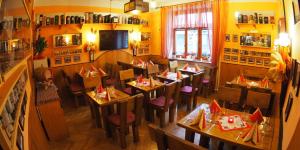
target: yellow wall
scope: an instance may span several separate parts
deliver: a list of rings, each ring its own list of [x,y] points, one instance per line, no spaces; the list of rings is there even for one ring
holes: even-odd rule
[[[290,115],[287,122],[283,121],[283,132],[282,149],[299,149],[300,143],[299,144],[300,126],[300,111],[299,113],[300,105],[300,97],[296,98],[295,94],[295,90],[289,85],[287,92],[288,94],[290,93],[293,95],[294,99],[290,114]],[[292,40],[292,57],[300,61],[300,41],[299,43],[300,37],[300,21],[296,24],[294,23],[293,12],[292,4],[292,0],[284,0],[285,5],[287,30]],[[289,97],[286,97],[286,99],[283,111],[283,120],[285,116],[284,114],[287,103],[287,98]]]
[[[150,25],[152,36],[152,44],[151,54],[156,55],[161,55],[161,13],[160,9],[157,10],[151,13],[149,18],[151,18],[150,21]]]

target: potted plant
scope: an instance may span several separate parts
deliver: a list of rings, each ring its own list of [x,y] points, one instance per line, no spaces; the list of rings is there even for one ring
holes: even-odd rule
[[[40,35],[36,41],[35,49],[34,54],[35,59],[40,59],[42,58],[41,54],[47,46],[47,40],[46,42],[45,37],[40,37]]]

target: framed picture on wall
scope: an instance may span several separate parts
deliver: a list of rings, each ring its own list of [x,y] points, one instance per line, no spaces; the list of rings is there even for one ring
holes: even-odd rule
[[[233,37],[233,42],[238,42],[238,38],[239,40],[238,35],[234,34]]]
[[[224,48],[224,53],[226,54],[230,54],[231,53],[231,49],[229,48]]]
[[[291,64],[292,62],[291,66],[289,78],[290,82],[291,80],[293,84],[294,71],[295,63],[295,59],[292,59]]]
[[[230,42],[230,34],[225,34],[225,40],[226,42]]]
[[[295,84],[294,88],[296,92],[296,94],[298,97],[297,93],[299,89],[299,85],[300,87],[299,82],[300,78],[299,80],[300,76],[300,62],[297,61],[297,65],[296,63],[297,67],[297,70],[295,74],[294,72],[295,76],[295,80],[294,78]]]
[[[80,62],[81,60],[80,55],[74,55],[73,57],[73,61],[76,62]]]
[[[288,99],[288,100],[285,111],[285,119],[284,117],[286,123],[287,121],[289,116],[293,103],[293,98],[291,93],[290,92]]]
[[[64,59],[64,63],[71,63],[71,56],[65,56]]]
[[[55,60],[55,64],[62,64],[62,57],[56,57]]]
[[[297,76],[300,70],[300,68],[298,68],[299,66],[299,62],[297,62],[296,58],[294,61],[294,67],[292,73],[293,71],[293,75],[292,84],[293,88],[296,88],[297,82]]]
[[[300,10],[299,6],[300,0],[292,0],[292,4],[294,17],[294,21],[295,25],[299,20],[300,22]]]

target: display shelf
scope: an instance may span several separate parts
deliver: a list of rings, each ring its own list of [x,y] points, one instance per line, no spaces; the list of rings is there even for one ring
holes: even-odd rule
[[[21,111],[21,106],[23,102],[26,91],[24,87],[24,91],[23,89],[22,94],[20,98],[20,99],[16,112],[15,121],[13,127],[14,125],[14,129],[13,134],[11,139],[12,143],[11,147],[14,147],[16,144],[17,139],[16,141],[18,131],[19,123],[19,119]],[[27,84],[28,80],[26,80],[25,85]]]
[[[273,29],[275,25],[276,24],[264,24],[250,23],[236,23],[236,25],[239,29],[240,28],[243,26],[251,26],[256,29],[258,25],[259,26],[271,26],[272,28]]]

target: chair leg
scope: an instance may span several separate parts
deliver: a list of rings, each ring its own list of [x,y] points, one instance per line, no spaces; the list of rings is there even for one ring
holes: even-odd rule
[[[79,100],[77,95],[74,95],[75,102],[75,106],[78,107],[79,107]]]
[[[138,126],[134,124],[133,123],[132,128],[133,136],[135,144],[137,142],[139,142],[139,133]]]
[[[150,122],[154,123],[155,122],[154,119],[155,121],[154,116],[154,109],[150,107],[149,110],[150,108],[149,113],[150,117],[149,115],[150,118]]]
[[[197,105],[197,93],[196,93],[193,98],[193,109],[195,109]]]
[[[192,102],[193,97],[191,96],[189,96],[187,104],[187,109],[188,113],[190,110],[191,112]]]
[[[201,135],[200,139],[199,144],[200,145],[204,147],[209,148],[209,144],[210,138],[204,135]]]
[[[120,140],[121,146],[122,148],[126,148],[127,147],[126,140],[126,133],[124,132],[127,132],[123,129],[120,129]]]
[[[158,112],[160,113],[160,126],[161,128],[165,127],[165,112],[163,111]]]
[[[170,123],[174,122],[175,115],[176,105],[175,103],[171,105],[169,111],[169,121]]]

